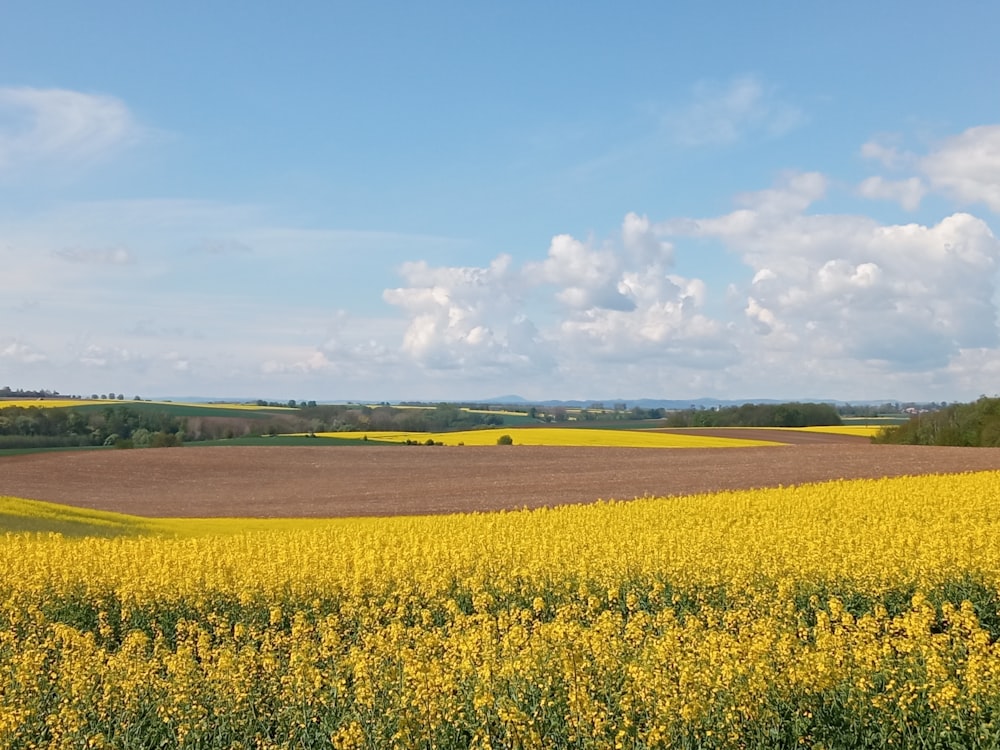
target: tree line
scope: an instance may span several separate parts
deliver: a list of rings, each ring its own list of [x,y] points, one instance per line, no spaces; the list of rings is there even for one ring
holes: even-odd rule
[[[749,403],[738,406],[730,406],[707,409],[687,409],[670,412],[665,418],[665,426],[678,428],[689,427],[797,427],[842,425],[842,420],[837,410],[832,404],[791,402],[776,404],[757,404]]]
[[[974,402],[949,404],[937,410],[915,414],[904,424],[883,430],[874,440],[880,443],[920,445],[987,447],[1000,447],[1000,398],[983,396]]]
[[[381,431],[439,432],[503,425],[502,415],[470,412],[449,404],[441,404],[431,409],[398,408],[384,405],[374,407],[357,405],[318,405],[304,401],[295,412],[263,418],[252,416],[245,418],[202,416],[180,417],[149,408],[135,408],[127,404],[110,405],[98,411],[36,406],[0,406],[0,448],[45,448],[99,446],[134,447],[171,447],[187,442],[224,439],[246,436],[347,431]]]
[[[11,406],[0,408],[0,448],[41,448],[94,446],[141,447],[170,447],[182,443],[183,420],[164,413],[135,409],[115,404],[97,412],[86,412],[73,409]]]
[[[313,405],[300,406],[298,418],[308,423],[308,431],[318,432],[359,431],[385,431],[440,432],[504,425],[503,415],[474,412],[449,403],[440,403],[432,408],[396,407],[384,404],[374,406],[356,405]]]

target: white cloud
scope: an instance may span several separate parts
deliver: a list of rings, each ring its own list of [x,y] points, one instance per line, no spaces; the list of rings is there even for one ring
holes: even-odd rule
[[[914,177],[903,180],[888,180],[880,176],[873,176],[864,180],[858,187],[858,193],[864,197],[871,199],[886,200],[897,202],[905,209],[909,211],[916,211],[927,191],[926,187],[921,179]]]
[[[877,161],[887,168],[896,169],[911,165],[916,161],[916,156],[910,152],[902,150],[893,142],[898,139],[893,136],[882,136],[862,144],[861,154],[864,158]]]
[[[43,353],[33,347],[18,340],[14,340],[4,345],[0,343],[0,359],[19,364],[33,364],[47,361],[48,357]]]
[[[618,290],[618,281],[621,271],[621,258],[610,248],[595,249],[569,235],[555,235],[550,244],[547,257],[543,262],[527,264],[525,275],[534,282],[554,285],[560,288],[556,295],[559,301],[569,308],[583,310],[595,307],[623,310],[631,309],[633,303]]]
[[[666,266],[672,265],[674,261],[674,250],[672,245],[663,239],[659,230],[653,226],[647,217],[630,212],[625,217],[622,227],[622,241],[625,251],[637,262],[641,264],[662,264]]]
[[[403,341],[403,351],[421,363],[437,367],[473,367],[491,364],[519,364],[542,372],[555,368],[565,373],[589,367],[597,360],[630,361],[660,359],[681,367],[709,358],[731,357],[732,347],[725,343],[725,328],[702,313],[708,292],[702,281],[668,273],[673,260],[673,246],[661,237],[664,230],[632,212],[623,219],[620,239],[597,247],[566,234],[553,237],[544,260],[526,263],[520,271],[512,267],[511,259],[502,256],[488,268],[433,268],[424,263],[406,264],[401,270],[410,286],[385,291],[385,300],[406,310],[410,323]],[[549,310],[541,325],[526,314],[528,309]],[[546,298],[560,303],[554,309]]]
[[[799,126],[806,119],[800,109],[782,100],[774,87],[767,86],[755,76],[742,76],[723,86],[708,82],[700,82],[695,89],[694,101],[684,108],[665,116],[665,125],[676,141],[687,146],[730,145],[750,135],[780,136]]]
[[[760,190],[739,195],[736,200],[737,203],[759,214],[778,215],[803,211],[816,201],[824,197],[828,187],[828,179],[818,172],[787,172],[780,175],[777,188]]]
[[[858,193],[867,198],[896,201],[906,210],[916,210],[925,196],[931,192],[942,194],[964,206],[984,205],[994,212],[1000,212],[1000,125],[985,125],[971,128],[943,140],[923,156],[903,150],[886,138],[871,140],[861,148],[862,156],[879,162],[889,170],[904,170],[916,173],[905,179],[889,179],[876,175],[864,180],[858,187]]]
[[[410,319],[402,344],[403,350],[421,364],[433,368],[486,368],[498,366],[538,366],[549,359],[531,332],[531,323],[520,314],[517,303],[523,283],[521,275],[513,268],[510,256],[501,255],[487,267],[433,267],[423,261],[406,263],[399,270],[408,286],[383,291],[385,301],[403,309]]]
[[[104,369],[133,364],[144,361],[145,358],[126,348],[115,346],[104,346],[92,344],[85,347],[78,357],[79,363],[85,366]]]
[[[68,204],[34,216],[9,215],[0,221],[0,256],[11,290],[4,308],[19,339],[0,340],[0,372],[23,374],[32,365],[85,380],[68,387],[82,392],[105,388],[214,393],[248,389],[289,397],[382,393],[387,398],[494,394],[534,388],[536,397],[671,394],[747,397],[889,395],[978,393],[1000,367],[996,318],[998,243],[984,221],[964,212],[926,223],[886,224],[865,216],[829,213],[838,181],[817,172],[787,172],[770,188],[736,196],[734,210],[720,215],[662,221],[628,212],[614,236],[597,240],[560,233],[519,261],[507,256],[455,266],[433,259],[476,248],[455,238],[270,226],[261,208],[192,201],[131,201]],[[870,177],[855,188],[863,196],[918,209],[925,194],[942,191],[963,202],[994,205],[996,127],[967,130],[921,158],[885,142],[865,144],[862,154],[903,174]],[[726,296],[686,271],[693,252],[718,244],[743,263]],[[380,296],[397,314],[380,319],[362,281],[398,264],[400,281]],[[733,131],[742,137],[765,126],[743,123]],[[357,316],[330,313],[330,304],[348,306]]]
[[[618,288],[632,304],[628,310],[595,307],[574,313],[559,325],[559,335],[563,346],[590,358],[609,360],[637,360],[662,359],[680,367],[697,362],[704,365],[707,352],[728,360],[730,351],[719,323],[706,317],[701,311],[706,294],[705,284],[697,279],[687,279],[674,275],[664,275],[654,267],[641,272],[625,272]]]
[[[983,221],[965,213],[951,215],[935,225],[881,225],[869,218],[847,215],[811,215],[804,212],[805,195],[817,193],[795,189],[802,181],[785,179],[784,186],[743,199],[751,207],[722,216],[678,225],[691,234],[721,238],[754,272],[745,313],[764,351],[780,352],[794,345],[798,358],[839,358],[846,363],[884,363],[898,369],[924,370],[943,367],[964,349],[998,344],[994,278],[1000,256],[1000,244]]]
[[[61,89],[13,88],[0,88],[0,174],[22,166],[43,163],[88,163],[103,158],[112,152],[139,140],[141,130],[127,106],[120,100],[112,96]]]
[[[947,139],[935,150],[920,161],[920,168],[934,188],[965,204],[984,204],[993,212],[1000,212],[1000,125],[988,125],[968,129],[962,133]]]

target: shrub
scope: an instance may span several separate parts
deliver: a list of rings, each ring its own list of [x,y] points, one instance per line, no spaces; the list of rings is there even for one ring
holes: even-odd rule
[[[509,434],[505,434],[500,436],[497,440],[497,445],[513,445],[513,438]]]
[[[169,447],[179,447],[182,443],[182,442],[178,435],[161,431],[154,434],[150,443],[150,447],[156,448]]]

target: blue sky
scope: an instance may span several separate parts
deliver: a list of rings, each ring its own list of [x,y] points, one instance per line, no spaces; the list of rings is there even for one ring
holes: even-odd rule
[[[1000,347],[997,325],[1000,199],[999,5],[979,2],[792,3],[293,3],[40,2],[4,8],[0,66],[0,385],[89,393],[318,399],[474,399],[516,393],[528,398],[795,398],[965,400],[997,393]]]

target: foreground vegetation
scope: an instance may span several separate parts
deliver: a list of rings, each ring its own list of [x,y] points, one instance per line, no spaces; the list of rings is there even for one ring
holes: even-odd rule
[[[492,747],[996,747],[1000,742],[1000,518],[996,511],[1000,472],[967,475],[836,482],[800,487],[496,514],[328,521],[164,521],[95,516],[103,538],[20,533],[0,537],[0,746],[7,748]],[[88,513],[9,500],[0,503],[0,519],[38,517],[40,527],[66,531],[88,522]]]

